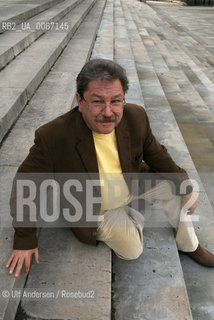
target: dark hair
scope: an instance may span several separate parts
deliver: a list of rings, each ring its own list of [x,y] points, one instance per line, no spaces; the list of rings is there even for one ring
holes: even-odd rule
[[[93,59],[86,63],[78,75],[76,79],[77,91],[82,99],[84,93],[87,89],[89,82],[94,80],[98,80],[106,82],[110,82],[114,80],[119,79],[123,88],[125,94],[128,90],[129,83],[126,74],[126,72],[120,65],[113,61],[105,59]]]

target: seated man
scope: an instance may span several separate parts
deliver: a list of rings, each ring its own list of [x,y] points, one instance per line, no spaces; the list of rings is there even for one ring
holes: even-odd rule
[[[125,95],[128,89],[128,80],[124,69],[113,61],[102,59],[95,59],[85,64],[77,78],[77,91],[76,96],[78,107],[39,128],[35,134],[35,142],[27,157],[18,169],[18,173],[99,173],[103,180],[110,180],[108,174],[114,174],[123,186],[124,201],[116,205],[106,201],[106,187],[101,185],[102,204],[99,211],[103,219],[94,226],[80,226],[71,228],[79,240],[89,244],[96,245],[99,241],[103,241],[114,250],[117,255],[124,259],[136,259],[143,252],[143,215],[128,205],[134,197],[130,192],[128,180],[125,176],[126,173],[141,173],[149,168],[155,173],[176,173],[174,182],[176,186],[174,194],[167,182],[163,181],[149,191],[142,192],[139,197],[152,202],[157,199],[161,201],[170,222],[176,231],[176,240],[178,249],[188,254],[199,263],[209,266],[214,267],[214,255],[200,246],[189,215],[196,209],[196,199],[190,187],[185,194],[181,194],[178,187],[188,177],[185,171],[174,162],[164,146],[160,145],[152,133],[146,112],[142,107],[132,104],[125,104]],[[22,266],[25,265],[25,272],[28,273],[32,254],[34,255],[36,263],[39,263],[36,228],[24,228],[15,226],[14,249],[7,262],[6,266],[9,270],[9,274],[15,273],[15,277],[19,276]],[[13,207],[11,214],[15,217],[17,213]],[[189,199],[193,199],[192,204],[188,207]],[[179,218],[182,212],[182,224]],[[87,213],[87,206],[83,215]],[[185,212],[181,209],[185,206]]]

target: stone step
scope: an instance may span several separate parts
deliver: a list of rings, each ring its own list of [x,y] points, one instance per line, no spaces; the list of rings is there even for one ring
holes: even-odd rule
[[[140,88],[139,79],[136,70],[135,63],[132,51],[130,44],[128,40],[128,34],[126,28],[125,21],[123,13],[121,9],[120,1],[119,0],[115,2],[114,9],[116,20],[114,21],[115,27],[114,37],[115,41],[115,59],[119,64],[125,68],[129,81],[129,90],[126,96],[126,102],[135,103],[144,106],[143,96]]]
[[[140,83],[142,93],[145,104],[145,108],[150,116],[153,127],[153,131],[160,141],[165,144],[179,165],[183,166],[183,157],[182,153],[187,153],[185,165],[189,170],[193,164],[187,150],[173,114],[160,82],[157,74],[157,70],[153,64],[153,54],[155,62],[160,56],[154,56],[159,55],[145,28],[144,32],[141,27],[141,23],[143,16],[138,17],[137,13],[143,4],[133,5],[133,0],[127,10],[133,15],[128,17],[132,20],[132,28],[130,28],[130,32],[135,29],[135,37],[130,37],[133,52]],[[161,125],[162,130],[160,132],[160,121],[159,123],[160,115],[164,118],[164,113],[166,118],[167,117]],[[161,60],[158,65],[160,69],[164,68]],[[142,11],[147,13],[147,5],[144,6]],[[161,113],[158,115],[157,111]],[[172,138],[174,133],[174,139]]]
[[[175,116],[180,129],[201,179],[205,186],[205,189],[214,208],[214,201],[212,193],[212,187],[213,179],[212,173],[214,169],[213,156],[214,158],[214,147],[213,143],[214,137],[213,129],[214,119],[214,115],[201,97],[198,92],[188,78],[183,70],[183,66],[187,60],[189,65],[195,64],[191,59],[189,56],[182,54],[182,51],[178,45],[175,49],[171,42],[159,39],[157,32],[161,33],[160,29],[155,28],[148,29],[149,42],[153,41],[153,46],[149,50],[154,57],[153,62],[158,77]],[[196,65],[195,68],[203,74],[203,71]],[[142,36],[146,40],[148,37]],[[164,34],[168,34],[166,30]]]
[[[170,26],[170,30],[177,32],[178,36],[178,40],[183,36],[183,45],[187,48],[191,50],[192,56],[194,56],[206,66],[213,66],[213,64],[209,64],[209,59],[213,58],[214,53],[213,48],[213,30],[213,16],[214,8],[210,7],[211,8],[197,8],[181,7],[176,4],[171,4],[167,3],[159,5],[158,1],[149,1],[148,5],[153,8],[153,9],[162,20]],[[195,14],[198,16],[198,21],[194,20]],[[199,22],[204,28],[198,28]],[[185,12],[185,15],[181,15],[182,12]],[[199,47],[195,46],[198,42]],[[188,19],[186,18],[188,15]]]
[[[113,302],[115,320],[144,319],[155,319],[177,320],[184,319],[188,320],[192,318],[182,271],[177,250],[174,243],[174,236],[170,228],[164,228],[156,230],[155,228],[149,228],[145,226],[144,233],[144,253],[136,260],[128,261],[120,259],[114,255],[113,258],[113,293],[114,291]]]
[[[192,84],[186,76],[181,67],[180,61],[181,57],[184,64],[187,59],[190,64],[191,60],[188,56],[182,55],[182,50],[176,47],[176,50],[169,40],[160,40],[157,33],[157,28],[148,29],[147,36],[142,36],[146,40],[153,41],[150,50],[154,57],[153,62],[160,82],[170,103],[177,120],[179,123],[179,117],[183,119],[185,115],[185,122],[190,122],[192,117],[199,122],[201,127],[205,128],[204,136],[207,141],[206,145],[212,148],[212,138],[210,142],[208,137],[211,137],[210,126],[214,121],[213,115]],[[187,110],[189,112],[188,119],[186,114]],[[184,112],[185,113],[180,112],[182,107]],[[156,62],[158,58],[161,63]],[[205,132],[209,135],[207,137]],[[177,106],[177,112],[175,111]],[[159,34],[160,30],[158,30]]]
[[[65,0],[59,3],[47,10],[25,21],[25,23],[22,22],[21,24],[17,25],[14,31],[8,32],[0,35],[0,70],[2,69],[11,61],[24,50],[33,42],[43,34],[47,31],[49,25],[54,26],[48,23],[52,23],[57,22],[61,19],[73,8],[81,1],[79,0]],[[57,30],[57,24],[56,27]]]
[[[16,28],[17,25],[38,14],[42,12],[65,0],[35,0],[31,1],[27,0],[22,0],[24,1],[1,1],[0,4],[0,34],[2,33],[10,30]]]
[[[106,3],[105,9],[102,18],[100,26],[97,35],[95,43],[93,49],[91,57],[91,59],[100,58],[113,60],[114,58],[114,30],[113,23],[114,11],[113,0],[108,0]]]
[[[31,299],[22,299],[17,315],[18,320],[22,315],[24,319],[27,314],[27,320],[35,319],[39,320],[54,319],[61,319],[109,320],[111,313],[111,252],[107,246],[101,243],[96,247],[84,244],[75,238],[70,229],[42,229],[39,239],[40,243],[40,265],[33,264],[25,288],[25,292],[34,292],[34,290],[39,293],[43,292],[51,294],[51,298],[42,298],[37,301],[31,301]]]
[[[0,90],[2,98],[0,104],[0,142],[16,120],[19,115],[32,96],[67,44],[80,24],[83,20],[94,4],[96,0],[85,0],[76,7],[59,22],[63,24],[68,23],[70,28],[64,32],[55,33],[50,31],[41,37],[29,47],[5,68],[1,71]],[[43,55],[40,55],[40,53],[42,49]]]
[[[213,211],[203,186],[201,183],[197,172],[186,148],[184,142],[182,147],[179,142],[178,157],[174,151],[178,144],[178,140],[175,136],[175,130],[176,126],[169,117],[170,110],[177,100],[182,98],[178,104],[177,115],[178,116],[188,123],[189,119],[193,120],[192,113],[182,109],[182,101],[185,102],[185,97],[179,91],[179,85],[176,86],[177,91],[173,94],[176,84],[175,77],[169,73],[169,67],[167,70],[167,64],[169,60],[165,61],[161,55],[160,46],[156,46],[152,38],[152,31],[158,28],[153,24],[149,22],[154,20],[154,16],[145,4],[141,3],[141,10],[138,4],[133,6],[134,10],[133,16],[137,26],[143,42],[145,50],[139,55],[139,59],[144,56],[143,64],[139,68],[139,75],[142,85],[142,90],[146,107],[152,123],[154,131],[159,138],[165,136],[168,141],[167,145],[173,148],[171,152],[176,161],[186,168],[190,176],[200,183],[200,191],[196,213],[199,215],[199,221],[194,223],[201,244],[213,252],[213,226],[214,222],[213,215]],[[193,316],[194,319],[212,319],[214,315],[213,310],[214,298],[210,269],[201,267],[193,262],[186,256],[181,255],[181,259],[184,276]],[[196,126],[196,118],[193,127],[194,131],[190,131],[183,135],[185,142],[189,139],[193,139],[199,129],[201,133],[201,128]],[[210,179],[210,183],[208,178],[202,180],[206,187],[213,181],[213,170],[209,173]],[[164,86],[161,80],[161,73],[168,75],[168,82],[166,81]],[[196,153],[198,148],[203,149],[203,142],[198,147],[194,144],[194,150]],[[146,50],[148,58],[152,61],[147,60],[145,65],[145,58]],[[161,132],[160,129],[160,118],[164,119],[164,123],[161,124]],[[159,87],[162,83],[161,91],[157,87],[155,89],[155,83]],[[165,104],[161,92],[165,93]],[[169,129],[167,131],[167,126],[171,127],[172,136]],[[205,151],[209,157],[210,149]],[[157,99],[151,98],[155,96],[157,91]],[[166,32],[171,33],[170,28]],[[171,64],[171,72],[174,70]],[[146,99],[147,93],[148,91],[148,100]],[[171,93],[171,99],[168,98]],[[174,64],[174,68],[178,67]],[[174,141],[169,137],[173,137]],[[212,148],[210,144],[211,150],[212,155]],[[185,12],[183,14],[185,18]]]
[[[171,36],[168,32],[168,41],[164,40],[168,49],[168,53],[161,51],[161,53],[165,60],[183,94],[191,107],[191,110],[197,118],[201,126],[204,126],[205,130],[210,138],[211,143],[213,143],[213,136],[206,126],[206,123],[209,128],[209,122],[212,126],[213,120],[213,114],[212,109],[206,101],[204,101],[197,90],[199,78],[201,79],[201,83],[204,82],[204,86],[212,92],[214,87],[213,68],[209,68],[209,72],[206,63],[202,63],[206,55],[203,49],[209,48],[208,45],[200,42],[196,42],[192,37],[188,37],[188,41],[183,41],[183,45],[179,43],[179,33],[176,37],[170,28]],[[203,10],[195,8],[194,13],[188,12],[189,17],[189,21],[195,19],[195,14],[200,14],[201,24],[203,26],[202,22],[204,21],[204,28],[199,28],[198,31],[202,35],[204,29],[204,38],[207,42],[211,38],[211,34],[208,33],[209,37],[206,38],[208,29],[205,29],[208,25],[203,16]],[[169,7],[164,6],[161,10],[156,2],[155,8],[157,12],[161,11],[162,12]],[[197,57],[191,54],[191,49],[194,53],[194,48],[197,48]],[[156,34],[156,44],[160,50],[160,41],[158,42]],[[171,10],[174,14],[176,11],[176,7],[172,6]],[[191,78],[196,81],[196,86],[191,82]],[[180,17],[179,21],[182,21],[183,16],[180,12]],[[175,41],[171,41],[171,38],[175,38],[179,45]],[[185,69],[187,68],[188,78],[185,73]],[[174,23],[176,26],[178,22],[175,19]],[[190,29],[194,24],[189,23]],[[166,40],[167,31],[164,36]],[[171,53],[171,60],[169,60],[169,56]],[[213,14],[211,10],[209,14]],[[188,46],[188,42],[192,44]],[[196,47],[192,47],[194,43]],[[194,69],[195,71],[195,75],[193,75]],[[153,2],[152,7],[155,6]],[[211,25],[209,29],[212,29]],[[180,42],[182,39],[180,36]],[[183,39],[185,38],[183,34]],[[196,34],[197,29],[195,31]]]
[[[60,299],[39,301],[22,300],[17,316],[18,319],[31,319],[36,312],[36,319],[47,319],[47,309],[49,319],[66,319],[71,318],[90,319],[110,319],[111,307],[111,252],[108,247],[101,244],[96,248],[81,244],[73,236],[68,229],[63,230],[42,229],[39,236],[40,259],[40,265],[32,265],[26,285],[26,290],[34,288],[37,292],[46,291],[53,292],[57,294],[58,290],[65,290],[79,293],[91,291],[89,299]],[[0,277],[1,287],[10,291],[24,287],[26,277],[23,272],[18,280],[8,276],[8,272],[5,268],[5,264],[12,246],[13,230],[11,226],[11,220],[9,216],[8,199],[13,178],[18,165],[24,160],[33,141],[35,129],[45,123],[70,110],[72,104],[75,97],[75,80],[84,63],[89,59],[106,2],[98,0],[79,27],[61,55],[27,106],[2,144],[0,151],[0,178],[3,189],[0,195],[1,207],[1,232],[0,245],[2,253],[0,259],[1,272]],[[19,299],[0,299],[0,319],[13,320],[19,303]]]
[[[182,271],[173,233],[169,226],[165,228],[151,228],[151,217],[146,218],[146,211],[144,214],[146,222],[144,236],[144,252],[140,258],[135,261],[124,261],[113,255],[113,305],[114,319],[134,319],[192,319],[189,303]],[[146,59],[142,48],[142,43],[136,27],[129,13],[133,3],[127,8],[127,2],[118,0],[115,4],[115,60],[122,64],[125,68],[131,83],[128,100],[147,106],[143,89],[142,91],[139,71],[140,63],[142,63],[139,58]],[[157,216],[153,209],[154,216]],[[161,243],[157,240],[161,238]],[[154,125],[154,120],[151,124]]]
[[[213,30],[212,19],[214,12],[214,8],[209,8],[209,10],[196,11],[197,7],[193,10],[199,15],[201,25],[204,25],[201,31],[194,23],[194,13],[192,13],[188,7],[183,7],[165,4],[161,7],[157,3],[149,2],[149,5],[158,13],[154,16],[157,18],[157,15],[164,18],[164,25],[162,22],[161,33],[165,38],[170,40],[170,43],[175,45],[177,52],[177,58],[184,72],[193,85],[214,115],[214,79],[213,62],[214,58],[213,41],[213,33],[209,30]],[[184,10],[184,12],[190,16],[187,22],[192,21],[185,28],[185,19],[182,20],[182,15],[178,17],[180,10]],[[172,16],[166,14],[164,9],[167,8]],[[170,27],[170,32],[164,32],[169,29],[165,27],[167,23]]]

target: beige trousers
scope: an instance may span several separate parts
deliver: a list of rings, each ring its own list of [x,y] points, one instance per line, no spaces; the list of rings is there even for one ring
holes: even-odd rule
[[[129,260],[138,258],[143,251],[143,236],[144,218],[142,214],[128,205],[132,200],[143,199],[153,204],[156,201],[160,201],[170,224],[176,231],[176,241],[178,249],[185,252],[191,252],[196,250],[199,242],[195,233],[191,218],[181,207],[181,196],[177,196],[172,194],[170,185],[165,180],[147,192],[137,197],[131,197],[128,202],[121,207],[101,212],[103,215],[103,221],[99,222],[97,239],[104,242],[121,258]]]

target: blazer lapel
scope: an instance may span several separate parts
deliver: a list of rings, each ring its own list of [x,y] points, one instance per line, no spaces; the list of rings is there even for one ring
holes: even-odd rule
[[[82,140],[77,143],[76,147],[83,163],[85,168],[86,168],[86,172],[93,173],[97,173],[98,171],[98,167],[96,155],[93,138],[92,134],[90,132],[90,136]]]
[[[131,172],[131,140],[128,126],[123,116],[122,120],[116,128],[115,131],[116,131],[116,135],[118,147],[118,151],[121,165],[122,171],[123,173],[130,172]]]
[[[87,173],[96,173],[99,171],[97,161],[96,154],[92,132],[87,126],[84,121],[81,114],[80,114],[78,118],[76,123],[78,132],[79,132],[79,139],[76,145],[77,152],[78,152],[85,168]]]

